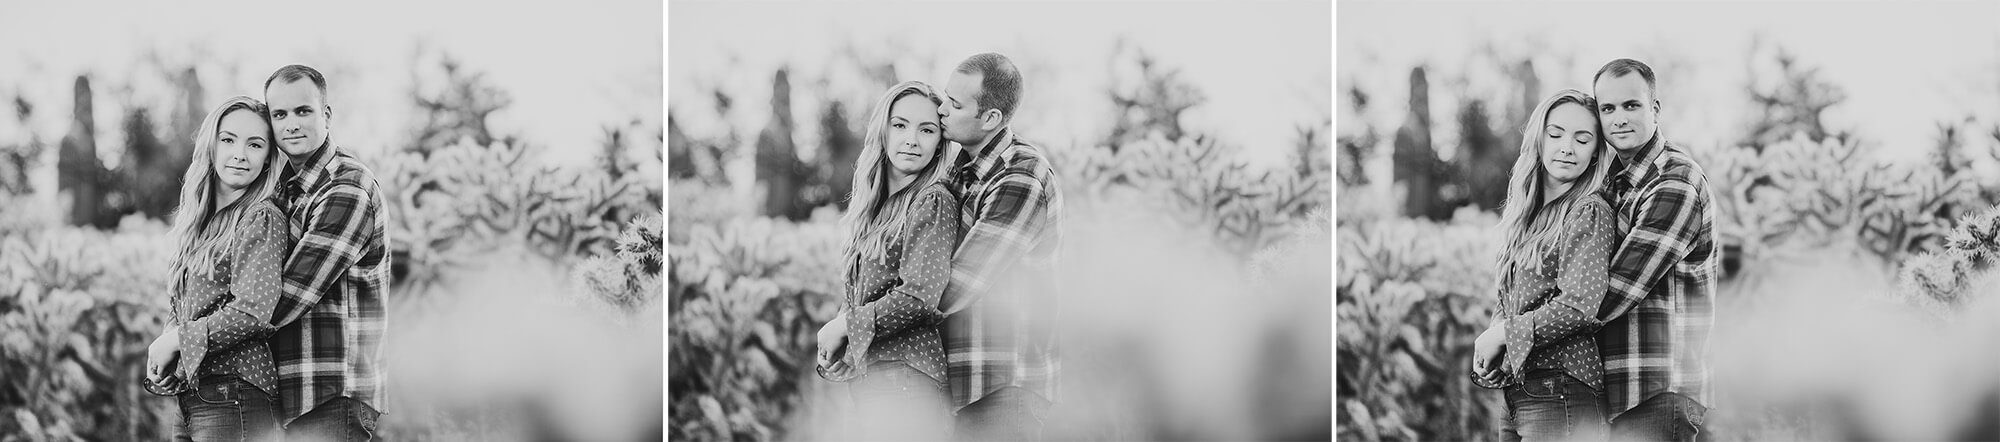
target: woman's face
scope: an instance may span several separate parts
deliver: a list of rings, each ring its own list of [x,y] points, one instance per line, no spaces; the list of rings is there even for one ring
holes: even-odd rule
[[[1546,119],[1540,155],[1542,166],[1555,181],[1562,183],[1572,182],[1585,173],[1591,163],[1599,141],[1597,122],[1593,113],[1580,103],[1567,102],[1553,108]]]
[[[258,178],[269,155],[271,126],[256,112],[245,109],[230,110],[221,120],[216,135],[212,168],[220,183],[230,190],[241,190],[247,188]]]
[[[882,152],[898,175],[913,175],[923,170],[936,157],[942,136],[938,113],[938,106],[920,94],[910,94],[897,99],[891,105],[890,117]]]

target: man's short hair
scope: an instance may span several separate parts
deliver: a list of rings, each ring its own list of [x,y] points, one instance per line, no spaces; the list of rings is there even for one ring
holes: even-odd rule
[[[988,109],[999,109],[1003,114],[1003,120],[1011,120],[1019,104],[1023,89],[1021,75],[1012,62],[1004,55],[989,52],[974,55],[966,59],[957,66],[956,71],[961,73],[982,75],[980,95],[977,100],[978,112],[982,114]]]
[[[1649,95],[1656,99],[1658,99],[1656,81],[1652,68],[1642,62],[1627,58],[1619,58],[1604,65],[1593,78],[1593,84],[1608,75],[1614,78],[1637,72],[1647,85]]]
[[[322,103],[328,101],[325,78],[319,71],[307,66],[296,64],[291,64],[280,68],[271,74],[264,85],[266,91],[277,81],[282,79],[286,83],[296,82],[302,79],[309,79],[320,92]]]

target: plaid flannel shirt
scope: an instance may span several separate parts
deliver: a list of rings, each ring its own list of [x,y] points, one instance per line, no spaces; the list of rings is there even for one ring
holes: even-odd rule
[[[382,411],[384,387],[380,344],[386,328],[384,298],[391,275],[384,201],[372,172],[330,142],[297,170],[289,170],[282,188],[296,243],[284,265],[282,294],[271,324],[279,329],[271,342],[279,373],[278,390],[285,425],[327,400],[345,396]]]
[[[1610,288],[1595,316],[1606,324],[1599,332],[1600,351],[1605,367],[1604,382],[1612,419],[1660,393],[1675,392],[1703,404],[1713,405],[1707,385],[1710,373],[1707,364],[1708,336],[1714,322],[1712,303],[1718,281],[1719,252],[1715,244],[1715,209],[1704,171],[1679,147],[1658,134],[1632,161],[1614,174],[1612,188],[1620,225],[1630,227],[1610,264]]]
[[[1062,201],[1051,164],[1040,148],[1021,140],[1005,129],[983,148],[968,151],[959,164],[961,215],[967,233],[954,253],[951,279],[942,296],[939,311],[945,315],[947,378],[956,411],[1000,388],[1012,386],[1035,392],[1051,402],[1057,400],[1055,375],[1059,368],[1054,327],[1056,316],[1056,259],[1061,240]]]

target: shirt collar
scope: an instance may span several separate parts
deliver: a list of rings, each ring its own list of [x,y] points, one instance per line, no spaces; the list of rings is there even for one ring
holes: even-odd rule
[[[976,151],[963,154],[959,162],[962,175],[969,182],[979,179],[979,172],[990,170],[995,166],[1001,156],[999,152],[1004,147],[1013,143],[1013,135],[1010,129],[1003,128],[1000,132],[996,133],[988,143],[982,146]]]
[[[306,166],[301,170],[292,170],[288,184],[296,184],[302,189],[307,188],[316,183],[323,177],[328,175],[328,171],[332,166],[333,160],[336,155],[336,146],[329,141],[322,148],[317,150],[309,160],[305,162]]]
[[[1648,142],[1629,164],[1623,164],[1618,177],[1627,185],[1634,185],[1648,173],[1663,155],[1668,145],[1663,134],[1656,132],[1655,136]]]

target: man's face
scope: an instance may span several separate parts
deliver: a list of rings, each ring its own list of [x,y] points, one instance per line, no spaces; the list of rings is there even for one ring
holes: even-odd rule
[[[964,145],[969,149],[979,149],[974,144],[983,140],[987,134],[981,123],[977,101],[982,92],[980,84],[983,80],[983,74],[954,72],[943,91],[945,96],[943,105],[939,107],[939,115],[944,127],[945,138]]]
[[[1649,91],[1643,78],[1635,73],[1612,77],[1608,76],[1598,79],[1595,85],[1595,93],[1598,104],[1597,111],[1605,138],[1615,149],[1622,153],[1634,152],[1653,138],[1657,130],[1659,106],[1656,100]]]
[[[285,82],[281,79],[266,90],[266,97],[270,112],[270,119],[279,147],[294,158],[307,158],[324,144],[330,129],[330,112],[320,91],[311,81],[305,80]]]

